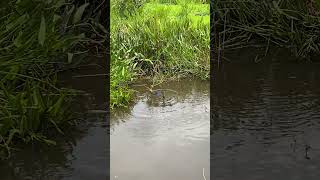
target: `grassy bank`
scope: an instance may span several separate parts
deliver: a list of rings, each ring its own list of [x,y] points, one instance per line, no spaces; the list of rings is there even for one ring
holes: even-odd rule
[[[267,54],[271,46],[286,48],[290,49],[292,54],[300,59],[313,59],[320,54],[320,39],[319,39],[320,25],[319,6],[318,8],[319,1],[295,0],[286,0],[272,1],[266,0],[258,1],[254,0],[238,1],[233,1],[221,0],[214,3],[214,39],[216,59],[221,59],[222,52],[234,49],[239,49],[247,47],[258,46],[265,49],[265,54]]]
[[[104,34],[105,30],[99,22],[98,12],[89,11],[91,4],[74,4],[70,1],[66,0],[38,1],[26,0],[20,1],[12,0],[5,2],[6,6],[1,6],[0,31],[0,141],[0,150],[6,150],[9,152],[11,144],[19,141],[26,142],[31,142],[35,140],[53,144],[47,136],[49,132],[58,132],[62,133],[61,127],[72,122],[73,117],[69,107],[73,97],[76,93],[72,90],[60,87],[56,77],[61,72],[77,66],[85,61],[81,61],[90,52],[90,48],[99,53],[103,52],[104,44],[106,37]]]
[[[204,79],[208,79],[209,70],[210,52],[209,45],[210,39],[209,35],[210,27],[209,4],[199,0],[189,1],[162,0],[146,1],[129,1],[113,0],[111,3],[111,87],[111,107],[126,105],[131,100],[133,93],[129,88],[128,83],[134,79],[143,76],[153,77],[156,82],[160,79],[177,78],[189,75],[196,76]]]

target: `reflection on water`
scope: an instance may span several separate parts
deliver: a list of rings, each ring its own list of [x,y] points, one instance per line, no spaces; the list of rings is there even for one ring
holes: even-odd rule
[[[56,138],[57,146],[48,146],[38,143],[27,145],[20,145],[18,151],[13,152],[12,157],[8,160],[0,161],[0,180],[73,180],[104,179],[108,176],[107,157],[107,138],[106,118],[105,114],[86,114],[77,127],[70,128],[65,135]],[[83,75],[103,73],[105,72],[106,67],[94,65],[92,65],[76,70],[71,71],[64,73],[62,78],[69,87],[86,91],[89,95],[83,98],[77,100],[78,105],[83,109],[84,104],[86,105],[85,109],[92,109],[105,110],[107,86],[106,85],[105,76],[90,76],[78,78],[74,77],[80,74]],[[102,63],[105,59],[96,59]]]
[[[112,113],[111,118],[111,179],[132,180],[132,179],[145,180],[181,179],[186,180],[203,179],[203,167],[205,170],[206,179],[210,179],[209,166],[209,83],[195,80],[182,80],[184,81],[167,83],[152,92],[145,91],[146,88],[140,87],[136,104],[130,107],[129,111],[117,111]]]
[[[106,178],[106,151],[102,148],[102,143],[105,144],[106,129],[102,127],[105,123],[105,118],[92,116],[87,118],[87,123],[80,125],[83,127],[77,127],[77,129],[72,128],[68,136],[60,137],[56,139],[58,145],[54,146],[47,146],[42,144],[26,145],[19,147],[19,151],[13,153],[11,158],[9,160],[1,161],[0,164],[1,180],[63,180],[76,179],[83,180],[92,178],[97,179]]]
[[[213,170],[213,179],[218,180],[251,179],[272,179],[276,180],[289,179],[316,179],[320,178],[320,173],[317,169],[320,165],[320,145],[318,137],[320,137],[320,85],[319,81],[320,75],[320,64],[273,63],[256,64],[248,63],[233,63],[225,64],[215,75],[212,93],[212,114],[211,118],[212,124],[211,134],[212,142],[212,162],[214,162]]]

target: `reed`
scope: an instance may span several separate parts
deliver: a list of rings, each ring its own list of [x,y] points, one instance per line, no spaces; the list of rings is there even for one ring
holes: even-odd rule
[[[264,47],[266,55],[270,46],[282,47],[290,49],[293,55],[302,59],[311,59],[320,53],[319,48],[319,40],[320,25],[319,27],[320,17],[317,15],[318,9],[314,0],[310,5],[310,1],[302,0],[287,0],[271,1],[267,0],[259,1],[253,0],[239,1],[222,0],[214,2],[213,6],[214,16],[214,32],[215,30],[214,40],[217,50],[216,56],[222,51],[257,46]]]

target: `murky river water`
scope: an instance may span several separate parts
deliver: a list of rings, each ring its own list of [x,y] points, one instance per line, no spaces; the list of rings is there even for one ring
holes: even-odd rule
[[[156,92],[145,92],[147,88],[143,87],[137,88],[139,97],[135,104],[131,106],[129,110],[125,111],[117,111],[112,114],[111,119],[111,179],[128,180],[194,180],[203,179],[203,171],[206,178],[210,180],[209,163],[210,148],[209,137],[210,118],[209,111],[209,82],[193,80],[184,80],[180,82],[173,82],[162,85],[160,90]]]
[[[211,134],[212,176],[216,180],[243,180],[247,179],[254,180],[281,180],[285,179],[296,180],[306,179],[311,180],[320,179],[320,140],[320,64],[280,63],[232,63],[226,63],[216,71],[212,93],[212,130]],[[285,56],[273,59],[284,60]]]
[[[66,136],[56,137],[57,146],[47,146],[42,144],[26,145],[21,146],[18,151],[14,151],[10,159],[6,160],[0,161],[0,180],[86,180],[90,179],[95,180],[106,179],[108,171],[107,163],[109,160],[107,156],[107,140],[106,116],[103,114],[94,114],[88,113],[79,124],[78,126],[67,131]],[[92,75],[105,73],[106,66],[96,65],[92,65],[73,71],[65,73],[62,78],[68,86],[85,91],[91,95],[77,103],[81,106],[87,105],[85,109],[91,109],[103,111],[106,106],[106,96],[107,92],[106,77],[101,75],[99,76]],[[104,62],[106,58],[102,58],[98,60],[99,65]]]

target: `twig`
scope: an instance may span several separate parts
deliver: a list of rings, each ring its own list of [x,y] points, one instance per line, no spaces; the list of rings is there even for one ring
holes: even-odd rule
[[[204,168],[203,169],[203,176],[204,180],[206,180]]]

